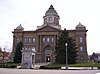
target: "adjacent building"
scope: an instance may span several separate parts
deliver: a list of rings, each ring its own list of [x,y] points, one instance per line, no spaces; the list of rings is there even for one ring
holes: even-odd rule
[[[10,52],[0,52],[0,63],[10,62],[9,61],[11,60],[10,56]]]
[[[99,64],[100,60],[100,53],[96,53],[92,52],[94,53],[90,56],[89,55],[89,60],[93,62],[98,62]]]
[[[44,17],[43,15],[43,21],[44,19],[43,25],[39,26],[38,25],[36,30],[29,31],[25,31],[21,24],[15,29],[14,30],[12,33],[13,33],[13,51],[11,52],[14,52],[17,44],[18,42],[22,41],[24,45],[24,47],[29,48],[34,48],[36,51],[35,62],[55,62],[55,48],[57,41],[58,37],[61,33],[62,29],[61,31],[61,25],[59,23],[60,17],[52,5],[51,5],[47,11],[46,12]],[[76,41],[76,44],[78,48],[77,49],[78,53],[77,51],[77,62],[86,62],[88,61],[87,46],[86,38],[87,34],[86,33],[87,31],[85,26],[80,23],[76,26],[76,28],[72,30],[67,30],[69,31],[69,35],[74,37]],[[66,25],[65,28],[67,27]]]

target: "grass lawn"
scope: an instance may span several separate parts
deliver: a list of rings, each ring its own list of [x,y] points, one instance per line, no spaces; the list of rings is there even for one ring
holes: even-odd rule
[[[100,66],[100,63],[94,63],[88,62],[86,63],[81,63],[75,64],[71,64],[68,66],[72,66],[85,67],[96,66]]]
[[[100,63],[96,63],[86,62],[88,63],[83,63],[73,64],[69,64],[68,66],[81,67],[87,67],[96,66],[100,66]],[[50,64],[46,66],[50,67],[59,67],[66,66],[66,64]]]

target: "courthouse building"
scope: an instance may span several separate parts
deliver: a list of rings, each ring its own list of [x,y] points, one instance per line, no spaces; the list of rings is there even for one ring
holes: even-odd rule
[[[62,29],[61,31],[61,25],[59,23],[60,16],[58,14],[52,5],[51,5],[49,9],[46,12],[44,17],[43,15],[43,21],[44,19],[43,25],[39,26],[38,25],[36,30],[29,31],[25,31],[21,24],[15,29],[14,30],[12,33],[13,33],[13,51],[11,52],[14,52],[16,48],[17,43],[21,41],[23,42],[24,47],[29,48],[35,48],[36,51],[35,62],[55,62],[55,48],[57,41],[58,37],[61,33]],[[77,49],[78,53],[77,51],[77,62],[86,62],[88,61],[87,46],[87,42],[86,38],[87,34],[86,33],[87,31],[85,26],[80,23],[77,25],[76,25],[75,29],[69,30],[67,31],[69,31],[69,35],[74,37],[76,41],[76,44],[78,48]],[[65,28],[67,27],[66,25]]]

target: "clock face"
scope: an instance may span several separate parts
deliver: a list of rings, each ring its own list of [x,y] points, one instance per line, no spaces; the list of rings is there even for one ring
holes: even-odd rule
[[[52,17],[47,18],[50,20],[48,21],[52,21]]]

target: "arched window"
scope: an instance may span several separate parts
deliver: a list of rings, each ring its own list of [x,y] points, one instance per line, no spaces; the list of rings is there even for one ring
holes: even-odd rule
[[[52,48],[49,46],[48,46],[44,48],[45,52],[45,55],[51,55],[52,53]]]

